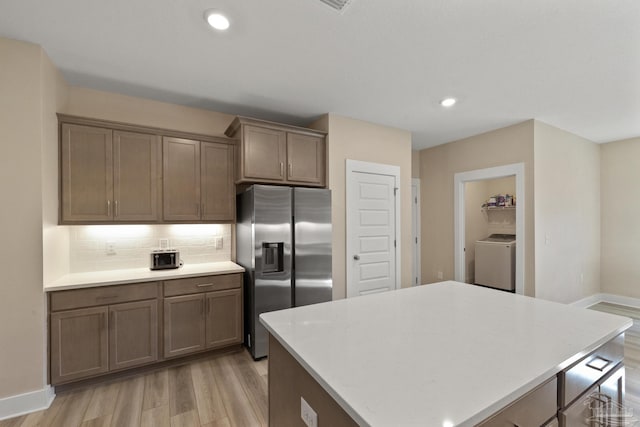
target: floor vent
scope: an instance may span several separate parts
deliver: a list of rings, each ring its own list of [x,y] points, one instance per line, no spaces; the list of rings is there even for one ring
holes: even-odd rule
[[[346,7],[350,0],[320,0],[320,1],[339,11],[341,11]]]

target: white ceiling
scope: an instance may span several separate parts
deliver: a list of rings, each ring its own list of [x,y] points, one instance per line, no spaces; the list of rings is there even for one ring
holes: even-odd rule
[[[0,36],[30,41],[43,47],[71,84],[225,112],[304,125],[323,113],[330,112],[412,131],[414,149],[425,148],[533,118],[601,143],[640,135],[640,0],[352,0],[341,14],[317,0],[55,0],[0,0]],[[233,27],[224,35],[207,28],[202,12],[210,7],[229,11]],[[445,111],[437,102],[445,96],[456,96],[460,103]]]

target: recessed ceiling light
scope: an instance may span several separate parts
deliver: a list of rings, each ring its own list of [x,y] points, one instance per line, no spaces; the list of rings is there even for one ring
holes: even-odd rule
[[[440,101],[440,105],[444,107],[450,107],[454,105],[457,101],[455,98],[449,97],[450,98],[446,98]]]
[[[211,27],[217,30],[223,31],[228,29],[230,25],[229,19],[221,12],[217,10],[207,10],[204,14],[205,19]]]

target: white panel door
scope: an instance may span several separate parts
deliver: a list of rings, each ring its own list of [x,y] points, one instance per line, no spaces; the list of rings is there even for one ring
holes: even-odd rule
[[[352,241],[349,246],[352,250],[351,259],[352,285],[348,287],[348,297],[386,291],[396,288],[396,260],[395,241],[396,237],[395,198],[395,176],[358,172],[353,172],[352,187],[350,193],[353,199],[349,201],[351,212],[349,236]]]

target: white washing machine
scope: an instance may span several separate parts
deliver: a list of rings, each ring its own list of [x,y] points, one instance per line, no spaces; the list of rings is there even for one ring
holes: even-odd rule
[[[476,241],[475,248],[475,284],[508,291],[515,292],[515,264],[516,236],[509,234],[493,234],[484,239]]]

